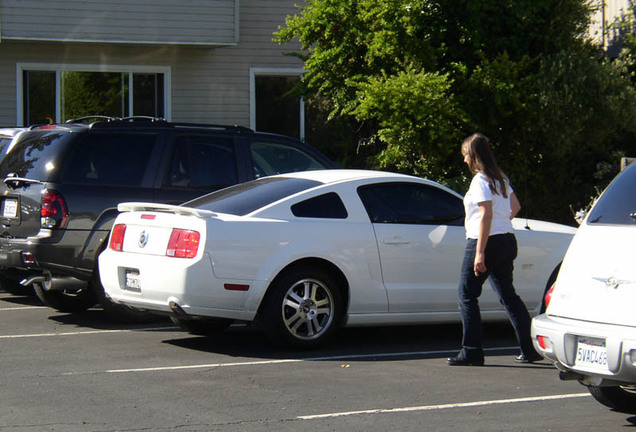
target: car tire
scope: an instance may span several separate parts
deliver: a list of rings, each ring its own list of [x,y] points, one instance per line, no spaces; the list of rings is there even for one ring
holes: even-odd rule
[[[344,306],[341,292],[333,277],[326,271],[312,267],[303,266],[291,269],[275,279],[266,295],[259,320],[269,337],[276,343],[289,347],[299,349],[307,349],[319,346],[331,337],[340,325],[344,312]]]
[[[636,386],[615,386],[609,387],[589,386],[588,390],[597,401],[606,406],[622,413],[636,414]]]
[[[76,290],[45,290],[41,283],[34,283],[33,288],[38,298],[46,305],[61,312],[70,313],[75,313],[84,311],[97,304],[97,300],[94,294],[88,287]]]
[[[227,329],[234,321],[230,319],[216,318],[197,319],[195,320],[182,319],[175,317],[170,317],[173,323],[180,327],[183,330],[195,335],[209,336],[217,334]]]

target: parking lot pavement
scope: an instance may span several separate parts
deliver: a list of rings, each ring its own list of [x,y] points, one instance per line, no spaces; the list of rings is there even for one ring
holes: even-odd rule
[[[610,411],[593,400],[579,383],[558,381],[556,370],[548,364],[518,365],[511,360],[516,353],[513,333],[507,324],[486,325],[488,353],[485,367],[448,367],[444,359],[456,351],[461,330],[459,325],[438,325],[344,330],[330,345],[316,351],[285,351],[271,345],[256,327],[238,325],[215,337],[196,337],[180,331],[165,319],[145,325],[124,325],[110,322],[99,308],[79,315],[62,314],[40,305],[35,297],[18,297],[0,293],[0,430],[23,431],[299,431],[539,431],[622,430],[636,424],[636,417]]]

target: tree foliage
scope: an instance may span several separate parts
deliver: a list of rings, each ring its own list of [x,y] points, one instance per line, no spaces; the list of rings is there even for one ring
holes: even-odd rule
[[[281,43],[298,40],[307,65],[303,83],[307,97],[327,101],[331,118],[349,118],[365,124],[372,133],[361,142],[375,148],[375,157],[367,163],[372,167],[408,172],[438,180],[457,188],[467,179],[459,151],[461,138],[479,130],[490,137],[502,167],[509,174],[523,203],[525,215],[570,222],[569,204],[584,207],[594,186],[604,186],[613,173],[601,168],[613,164],[619,154],[634,150],[629,144],[636,133],[636,96],[624,64],[610,61],[584,37],[592,8],[587,0],[307,0],[275,35]],[[353,153],[362,143],[352,141],[349,150]]]

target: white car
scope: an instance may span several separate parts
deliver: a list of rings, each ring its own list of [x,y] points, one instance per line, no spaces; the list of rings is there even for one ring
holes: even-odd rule
[[[185,329],[197,333],[220,330],[236,320],[260,322],[272,339],[296,347],[312,347],[325,340],[339,327],[461,321],[456,294],[465,244],[463,197],[442,185],[416,177],[384,172],[356,170],[324,170],[268,177],[224,189],[179,206],[159,205],[148,203],[121,203],[108,248],[99,257],[101,281],[109,298],[130,307],[168,314]],[[514,221],[521,250],[516,261],[515,280],[517,290],[532,311],[539,312],[546,289],[551,284],[576,229],[556,224],[525,219]],[[484,320],[504,320],[508,318],[493,290],[485,290],[480,300]]]
[[[622,412],[636,414],[636,167],[635,163],[620,174],[603,193],[583,222],[568,251],[553,289],[549,292],[550,301],[545,314],[535,317],[532,324],[533,341],[538,352],[551,361],[561,370],[560,375],[561,379],[575,379],[587,386],[591,394],[601,403]]]

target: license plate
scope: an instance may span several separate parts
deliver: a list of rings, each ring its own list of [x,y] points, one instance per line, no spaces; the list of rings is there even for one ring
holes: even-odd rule
[[[5,199],[2,211],[3,217],[10,218],[15,218],[17,217],[18,205],[18,200],[16,199]]]
[[[605,339],[582,337],[577,337],[577,349],[576,353],[575,366],[590,369],[601,370],[608,371],[606,340]]]
[[[139,271],[131,269],[127,269],[125,272],[125,289],[131,291],[137,292],[141,292],[141,283]]]

